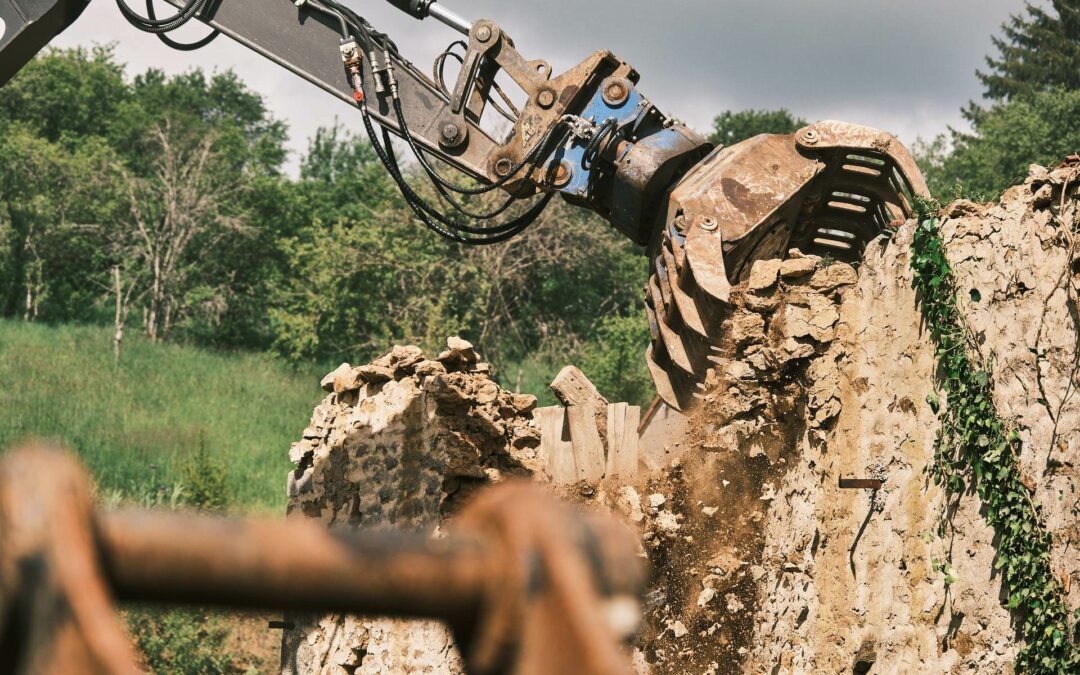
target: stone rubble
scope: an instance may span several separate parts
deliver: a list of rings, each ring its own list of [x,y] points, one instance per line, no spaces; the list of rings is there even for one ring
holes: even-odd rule
[[[941,423],[928,401],[936,401],[934,348],[923,328],[908,260],[915,222],[908,222],[891,237],[871,243],[860,266],[809,264],[801,254],[783,262],[760,261],[735,293],[728,339],[716,355],[708,394],[673,465],[654,474],[646,490],[661,496],[665,511],[645,509],[643,540],[657,577],[647,605],[648,630],[640,645],[639,672],[665,673],[956,672],[1011,673],[1019,646],[995,568],[995,538],[974,492],[947,498],[926,474]],[[1080,541],[1080,398],[1075,394],[1080,378],[1080,253],[1077,243],[1080,160],[1051,169],[1033,166],[1027,181],[986,206],[958,199],[943,210],[942,236],[961,291],[961,311],[983,359],[990,364],[998,414],[1017,423],[1023,443],[1022,474],[1053,538],[1053,564],[1073,609],[1080,607],[1080,558],[1074,552]],[[840,478],[884,478],[882,491],[840,490]],[[670,629],[676,622],[687,629],[679,638]],[[671,513],[680,527],[671,532]]]
[[[504,391],[489,377],[490,370],[467,341],[454,337],[447,340],[447,349],[431,360],[416,346],[399,346],[369,364],[355,366],[345,363],[321,380],[328,395],[315,410],[310,424],[288,455],[297,468],[288,475],[289,513],[319,519],[333,525],[406,528],[434,533],[477,488],[513,476],[532,477],[540,468],[536,454],[540,436],[532,418],[536,397]],[[284,633],[282,673],[290,674],[326,673],[335,675],[398,672],[461,673],[460,659],[447,630],[437,623],[396,621],[333,615],[290,617],[297,627]]]

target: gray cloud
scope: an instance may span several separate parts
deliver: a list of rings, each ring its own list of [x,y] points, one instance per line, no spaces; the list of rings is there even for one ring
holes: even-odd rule
[[[992,49],[990,38],[1010,13],[1022,12],[1024,0],[673,0],[664,3],[639,0],[549,0],[511,3],[494,0],[445,0],[444,4],[467,17],[489,17],[501,23],[527,58],[546,58],[559,70],[568,68],[596,49],[610,49],[636,66],[642,75],[641,90],[662,108],[704,130],[715,113],[727,109],[785,107],[809,119],[842,119],[891,130],[909,143],[961,124],[959,108],[982,92],[973,72]],[[117,53],[133,74],[155,65],[173,73],[197,66],[212,70],[232,68],[267,98],[274,113],[290,125],[293,149],[301,153],[314,129],[338,119],[353,129],[359,129],[355,111],[224,38],[195,54],[176,53],[127,25],[111,0],[96,0],[72,28],[56,40],[57,46],[117,42]],[[343,0],[395,38],[404,53],[423,67],[457,35],[434,21],[417,22],[378,0]]]

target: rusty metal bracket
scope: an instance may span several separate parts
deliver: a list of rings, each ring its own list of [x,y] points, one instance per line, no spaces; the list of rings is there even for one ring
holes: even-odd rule
[[[316,521],[304,519],[232,519],[190,514],[142,511],[96,512],[85,472],[71,455],[51,449],[29,448],[0,459],[0,671],[18,673],[137,673],[136,660],[114,611],[113,599],[281,610],[321,611],[442,620],[451,626],[470,673],[631,673],[629,658],[619,643],[636,623],[637,600],[646,578],[630,531],[604,515],[583,513],[531,484],[504,483],[485,492],[452,521],[446,536],[436,539],[413,533],[328,530]]]
[[[869,479],[847,478],[839,478],[839,489],[862,489],[879,490],[883,488],[884,484],[884,479]]]

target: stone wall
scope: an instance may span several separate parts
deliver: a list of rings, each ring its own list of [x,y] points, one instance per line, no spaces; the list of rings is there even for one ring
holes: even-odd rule
[[[479,361],[471,344],[451,337],[446,351],[430,360],[416,347],[399,347],[372,363],[355,368],[345,363],[322,381],[329,396],[317,407],[301,441],[293,445],[289,456],[297,468],[289,475],[289,514],[320,519],[331,525],[404,528],[432,533],[479,487],[509,476],[531,476],[538,468],[536,453],[540,436],[531,418],[536,398],[504,391],[487,375],[491,367]],[[461,673],[461,662],[449,633],[440,624],[331,615],[286,617],[296,626],[283,636],[282,672],[289,674],[351,674],[399,672]]]

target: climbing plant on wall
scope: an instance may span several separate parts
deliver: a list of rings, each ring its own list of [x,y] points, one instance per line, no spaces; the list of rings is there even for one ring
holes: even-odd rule
[[[1008,607],[1016,612],[1024,645],[1016,661],[1019,673],[1075,673],[1080,667],[1077,638],[1073,631],[1077,616],[1071,618],[1061,587],[1050,566],[1051,538],[1043,526],[1039,507],[1033,500],[1032,493],[1021,479],[1018,432],[998,415],[993,405],[991,375],[970,339],[956,301],[956,282],[947,259],[937,217],[938,205],[926,200],[918,205],[919,223],[914,234],[911,259],[914,286],[920,293],[920,310],[935,346],[939,370],[939,387],[945,403],[940,409],[942,426],[931,471],[935,480],[953,494],[963,491],[970,480],[986,508],[986,518],[997,534],[999,543],[995,567],[1000,570],[1008,597]]]

